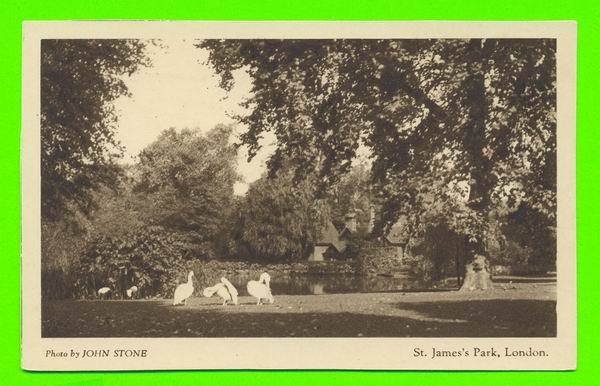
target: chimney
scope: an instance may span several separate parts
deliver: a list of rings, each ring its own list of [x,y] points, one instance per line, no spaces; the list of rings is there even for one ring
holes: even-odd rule
[[[348,212],[345,217],[345,226],[349,231],[353,233],[356,232],[357,228],[357,224],[356,215],[354,212]]]
[[[370,205],[370,218],[368,228],[368,230],[367,230],[369,234],[372,232],[375,224],[375,207],[374,205]]]

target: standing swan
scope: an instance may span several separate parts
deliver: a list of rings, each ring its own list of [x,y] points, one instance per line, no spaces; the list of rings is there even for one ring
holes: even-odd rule
[[[137,286],[133,285],[135,286],[130,287],[126,292],[126,294],[128,298],[132,298],[137,292],[138,290]]]
[[[194,290],[193,282],[192,281],[192,277],[194,276],[193,271],[190,271],[188,275],[188,281],[185,283],[178,286],[175,291],[173,305],[181,304],[185,305],[187,299],[193,294]]]
[[[250,295],[258,299],[257,305],[261,305],[261,299],[267,299],[270,303],[274,303],[274,299],[271,292],[270,285],[270,276],[266,272],[261,274],[259,280],[257,281],[252,280],[247,283],[247,290]]]
[[[212,297],[215,293],[223,299],[223,306],[225,306],[229,300],[234,304],[238,305],[238,292],[229,280],[224,277],[222,277],[219,283],[212,287],[205,288],[202,294],[206,297]]]

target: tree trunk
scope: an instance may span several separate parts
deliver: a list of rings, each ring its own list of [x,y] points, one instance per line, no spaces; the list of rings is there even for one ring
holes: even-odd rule
[[[468,60],[472,65],[470,74],[464,81],[463,85],[465,106],[468,106],[467,115],[467,122],[463,132],[462,141],[467,158],[469,175],[470,175],[468,205],[485,221],[489,221],[489,209],[492,190],[496,183],[493,171],[493,164],[488,155],[483,152],[487,143],[486,132],[486,122],[488,111],[485,82],[486,70],[485,60],[489,42],[473,38],[468,51]],[[479,289],[484,290],[491,289],[491,278],[485,245],[483,238],[483,231],[481,228],[476,234],[466,235],[464,242],[466,257],[465,274],[461,290],[468,289]]]
[[[455,240],[454,244],[455,246],[454,250],[455,266],[456,270],[457,286],[460,288],[462,285],[464,275],[464,271],[461,265],[461,258],[463,249],[459,243],[460,239],[459,240]]]
[[[474,256],[473,262],[466,264],[465,276],[463,284],[460,289],[460,291],[489,290],[493,290],[493,286],[491,276],[488,259],[484,256],[478,254]]]

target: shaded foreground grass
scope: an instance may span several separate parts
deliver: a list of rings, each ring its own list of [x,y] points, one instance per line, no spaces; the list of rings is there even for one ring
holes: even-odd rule
[[[42,336],[47,337],[305,337],[499,337],[556,336],[556,288],[553,283],[527,284],[501,287],[489,293],[432,292],[416,293],[397,293],[276,296],[276,304],[256,306],[250,297],[241,297],[239,306],[221,306],[218,299],[191,298],[187,306],[173,307],[169,300],[103,301],[50,301],[42,305]]]

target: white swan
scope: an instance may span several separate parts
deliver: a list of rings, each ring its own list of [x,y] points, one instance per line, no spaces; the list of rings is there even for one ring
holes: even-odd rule
[[[185,283],[178,286],[175,291],[173,305],[182,304],[186,305],[186,300],[193,294],[194,290],[193,282],[192,281],[192,277],[194,276],[193,271],[190,271],[188,275],[188,281]]]
[[[204,289],[203,294],[206,297],[212,297],[215,293],[223,299],[223,305],[224,307],[227,303],[229,301],[237,305],[238,303],[238,292],[229,280],[222,276],[221,282],[212,287],[208,287]]]
[[[137,293],[138,290],[137,286],[131,286],[126,292],[128,298],[132,298],[135,293]]]
[[[261,274],[259,280],[257,281],[252,280],[247,283],[247,290],[250,295],[258,299],[257,305],[261,305],[261,299],[267,299],[270,303],[274,303],[274,299],[271,292],[270,285],[270,276],[266,272]]]
[[[108,287],[103,287],[98,290],[98,294],[100,298],[104,298],[108,297],[108,295],[111,291],[112,290]]]
[[[221,280],[222,284],[224,284],[227,288],[231,296],[231,301],[232,299],[233,304],[237,305],[238,303],[238,292],[237,290],[229,280],[222,276]]]

